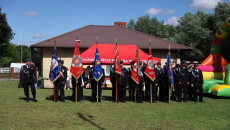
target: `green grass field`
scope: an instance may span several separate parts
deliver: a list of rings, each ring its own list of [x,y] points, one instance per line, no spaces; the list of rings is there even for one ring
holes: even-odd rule
[[[54,102],[50,99],[53,93],[53,89],[37,89],[37,98],[39,102],[35,103],[31,101],[27,103],[24,99],[24,93],[22,88],[17,88],[18,81],[0,81],[0,129],[222,129],[230,130],[230,99],[217,99],[205,98],[205,103],[186,102],[178,103],[173,100],[170,104],[159,102],[155,104],[151,104],[147,102],[140,104],[136,104],[132,102],[122,103],[116,104],[110,101],[111,99],[111,90],[103,90],[102,95],[102,103],[93,103],[89,101],[91,93],[91,89],[84,90],[85,101],[77,104],[67,99],[65,103],[61,102]],[[65,96],[71,96],[71,90],[65,90]]]

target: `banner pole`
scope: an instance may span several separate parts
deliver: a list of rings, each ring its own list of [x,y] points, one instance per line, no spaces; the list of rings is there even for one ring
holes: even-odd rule
[[[170,103],[170,77],[169,79],[169,105]]]
[[[75,101],[77,104],[77,85],[76,83],[75,95]]]
[[[136,104],[137,92],[137,88],[135,88],[135,102]]]
[[[55,101],[55,92],[56,88],[55,90],[56,86],[54,83],[54,103]]]
[[[117,102],[117,74],[116,76],[116,104]]]
[[[150,97],[151,99],[150,100],[152,104],[152,95],[153,97],[152,92],[152,82],[150,80],[150,94],[151,96]]]
[[[98,81],[97,83],[97,104],[98,102]]]

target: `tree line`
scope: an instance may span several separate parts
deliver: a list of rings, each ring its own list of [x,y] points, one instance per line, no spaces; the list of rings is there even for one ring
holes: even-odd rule
[[[188,12],[178,20],[179,25],[175,26],[166,24],[164,21],[160,21],[155,17],[150,18],[149,14],[138,18],[136,22],[132,19],[129,22],[127,26],[128,28],[145,33],[168,40],[177,43],[194,48],[192,51],[181,51],[181,58],[187,60],[197,60],[202,61],[209,55],[210,51],[211,44],[215,34],[218,29],[228,17],[230,17],[230,2],[219,2],[214,11],[214,13],[208,13],[202,10],[198,10],[195,14]],[[225,41],[224,46],[222,50],[222,55],[230,62],[230,50],[229,52],[230,44],[230,36]]]
[[[178,20],[179,25],[175,26],[169,25],[163,21],[159,21],[156,17],[152,17],[152,18],[148,15],[142,16],[138,18],[136,22],[131,18],[128,23],[127,27],[134,30],[165,39],[170,41],[188,46],[194,49],[191,51],[181,51],[181,59],[188,60],[196,60],[203,61],[209,54],[212,41],[217,30],[226,19],[226,18],[230,17],[230,2],[219,2],[214,11],[214,13],[208,13],[202,10],[198,10],[195,14],[188,12]],[[21,61],[21,46],[16,45],[9,42],[14,38],[14,34],[10,26],[8,25],[5,12],[3,14],[0,7],[0,67],[9,67],[12,62],[16,63]],[[230,44],[230,36],[225,41],[224,46],[222,50],[222,54],[230,63],[230,50],[229,52]],[[31,51],[31,58],[40,69],[41,61],[41,56],[35,52]],[[29,57],[29,47],[24,45],[23,48],[23,60]]]

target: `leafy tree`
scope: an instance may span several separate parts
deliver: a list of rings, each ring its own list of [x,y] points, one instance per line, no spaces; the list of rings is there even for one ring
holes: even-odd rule
[[[127,28],[134,30],[135,30],[135,21],[132,19],[130,19],[129,24],[128,22]]]
[[[7,44],[9,44],[10,40],[13,39],[13,35],[14,35],[10,26],[8,25],[6,17],[6,14],[1,12],[1,7],[0,10],[0,47],[1,45],[0,50],[0,57],[2,57],[5,52],[5,48],[7,47]]]

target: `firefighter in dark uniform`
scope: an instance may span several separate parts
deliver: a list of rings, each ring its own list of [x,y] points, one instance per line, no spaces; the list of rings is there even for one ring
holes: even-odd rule
[[[125,102],[126,100],[126,88],[128,85],[128,72],[126,68],[124,67],[123,66],[123,62],[121,59],[120,61],[121,75],[117,74],[117,85],[118,83],[117,98],[118,102],[121,101],[121,102]]]
[[[178,101],[181,102],[182,98],[182,89],[183,91],[183,101],[186,102],[187,102],[187,88],[189,84],[189,80],[188,69],[186,67],[186,62],[183,60],[181,63],[182,66],[179,68],[178,79],[179,84],[178,91]]]
[[[83,89],[85,81],[85,77],[84,74],[85,76],[85,71],[83,71],[82,75],[79,77],[77,81],[76,80],[76,79],[73,75],[72,78],[72,88],[73,86],[72,91],[72,100],[75,101],[76,87],[77,84],[77,102],[79,102],[83,100]]]
[[[55,102],[59,101],[58,100],[58,95],[60,89],[60,97],[59,99],[63,102],[65,102],[64,92],[64,88],[66,83],[67,75],[67,70],[65,66],[63,66],[64,62],[63,60],[58,60],[59,68],[59,72],[60,70],[61,75],[55,82],[55,88],[56,86],[55,91]]]
[[[132,78],[131,75],[132,75],[132,71],[134,63],[134,61],[130,62],[131,67],[128,68],[128,77],[129,91],[129,99],[130,101],[134,101],[135,99],[134,94],[135,96],[135,88],[136,84]]]
[[[174,86],[175,96],[175,100],[178,101],[178,85],[179,87],[178,77],[179,69],[180,65],[178,64],[176,64],[175,68],[173,70]]]
[[[159,96],[161,101],[163,101],[164,98],[165,100],[164,95],[164,94],[166,90],[166,84],[164,79],[165,77],[164,71],[161,67],[161,63],[159,62],[157,63],[157,67],[155,71],[155,72],[158,76],[158,87],[156,87],[156,91],[155,96],[157,100],[157,92],[159,87]]]
[[[192,91],[191,83],[192,77],[192,70],[193,70],[192,66],[189,66],[188,69],[189,82],[188,89],[188,100],[192,100],[192,94],[193,96]]]
[[[198,94],[197,95],[197,90],[199,90],[199,102],[203,102],[203,83],[204,85],[203,79],[203,75],[201,70],[199,69],[198,68],[198,64],[195,64],[194,66],[194,70],[192,72],[192,78],[191,87],[195,88],[193,89],[194,101],[197,102],[198,102],[197,98]]]
[[[102,103],[101,102],[101,98],[102,88],[102,84],[104,84],[105,76],[104,70],[102,67],[103,74],[102,78],[97,82],[94,78],[94,74],[93,76],[94,71],[94,67],[93,67],[90,68],[90,72],[89,76],[91,81],[92,93],[92,102],[96,102],[97,100],[97,83],[98,85],[98,102]],[[92,62],[93,66],[94,66],[94,62]]]
[[[25,61],[26,65],[24,65],[21,67],[20,74],[20,82],[24,88],[24,93],[26,97],[26,101],[29,102],[29,86],[31,87],[31,91],[33,96],[33,101],[36,102],[37,102],[36,97],[36,90],[34,85],[37,80],[36,79],[36,70],[35,66],[31,65],[30,63],[30,59],[26,59]]]
[[[143,99],[142,101],[143,86],[145,85],[144,76],[143,78],[144,68],[142,62],[139,62],[140,66],[141,75],[139,77],[139,84],[137,86],[137,93],[136,102],[138,103],[142,103]]]
[[[110,69],[110,81],[112,84],[112,101],[115,101],[116,99],[115,100],[116,96],[116,77],[114,72],[114,68],[113,65]]]

